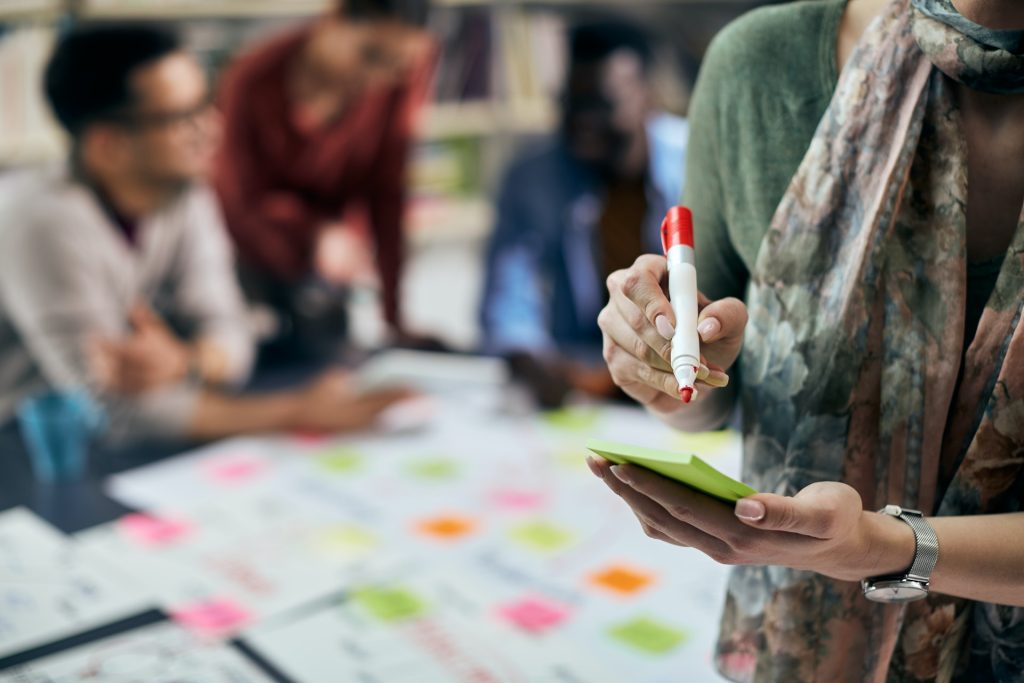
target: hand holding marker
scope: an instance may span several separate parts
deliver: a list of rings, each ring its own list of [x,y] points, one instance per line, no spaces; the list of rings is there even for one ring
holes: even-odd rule
[[[671,369],[679,385],[680,397],[684,403],[689,403],[696,395],[695,385],[700,365],[700,343],[697,329],[698,307],[698,294],[695,264],[692,215],[687,207],[677,206],[669,210],[661,229],[663,246],[668,263],[669,285],[669,297],[676,320],[675,329],[671,342]]]

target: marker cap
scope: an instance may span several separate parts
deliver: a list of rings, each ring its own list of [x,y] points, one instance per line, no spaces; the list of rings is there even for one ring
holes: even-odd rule
[[[669,210],[661,226],[661,232],[663,247],[666,254],[672,247],[682,245],[694,248],[693,233],[693,222],[691,210],[684,206],[676,206]]]

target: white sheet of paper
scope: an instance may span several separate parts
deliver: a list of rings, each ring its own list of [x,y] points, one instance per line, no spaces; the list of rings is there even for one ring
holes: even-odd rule
[[[4,657],[151,609],[153,604],[139,584],[113,564],[76,549],[67,537],[23,507],[0,513],[0,657]]]
[[[287,497],[261,491],[228,493],[204,505],[181,507],[157,513],[185,524],[188,530],[168,543],[145,544],[133,539],[115,522],[83,532],[75,537],[76,544],[94,555],[117,557],[119,566],[144,579],[160,605],[170,610],[210,600],[230,600],[257,619],[267,618],[344,589],[352,579],[374,572],[385,554],[377,552],[369,531],[347,522],[297,495]]]
[[[239,452],[237,441],[118,476],[112,492],[135,504],[157,511],[233,494],[273,497],[310,510],[313,518],[345,528],[340,537],[367,535],[378,543],[373,553],[394,551],[415,558],[425,570],[447,562],[458,577],[485,582],[494,599],[511,600],[530,593],[573,605],[574,615],[550,635],[552,642],[567,642],[595,655],[600,664],[628,680],[655,682],[677,680],[681,671],[694,683],[720,680],[710,662],[728,570],[697,552],[651,541],[642,532],[629,510],[588,472],[584,460],[587,437],[615,439],[652,447],[695,452],[721,471],[738,476],[741,439],[734,433],[681,436],[639,410],[615,407],[573,409],[540,417],[495,414],[491,405],[466,404],[443,397],[436,420],[415,435],[369,434],[322,439],[275,436],[250,441],[243,450],[257,452],[269,463],[268,476],[243,477],[229,483],[209,481],[210,464]],[[645,618],[685,637],[664,652],[651,652],[608,635],[613,628]],[[626,565],[651,576],[650,585],[626,595],[596,587],[591,579],[596,572]],[[282,583],[304,585],[301,562],[292,563],[289,540],[277,533],[278,561],[284,567],[277,575]],[[423,531],[424,524],[438,520],[469,525],[465,534],[443,537]]]
[[[371,588],[398,591],[420,603],[403,616],[399,607],[394,614],[382,616],[362,604],[358,598],[322,609],[295,620],[256,627],[244,636],[245,641],[283,673],[303,683],[336,683],[339,672],[345,671],[347,679],[370,683],[594,683],[623,680],[611,674],[565,639],[533,639],[504,625],[497,616],[497,595],[470,578],[453,571],[427,570],[410,566]]]
[[[270,683],[271,679],[235,648],[217,643],[200,643],[181,628],[171,623],[163,622],[98,641],[10,669],[0,674],[0,683],[130,683],[170,683],[174,681],[198,683]]]

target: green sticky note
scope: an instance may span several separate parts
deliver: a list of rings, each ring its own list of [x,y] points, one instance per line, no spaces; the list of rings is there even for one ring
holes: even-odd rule
[[[592,408],[566,408],[548,411],[542,414],[544,421],[551,426],[564,430],[577,432],[590,430],[595,426],[600,416],[599,410]]]
[[[648,469],[726,502],[734,502],[744,497],[756,494],[754,489],[721,473],[695,455],[678,453],[592,439],[587,442],[587,448],[602,457],[617,464],[631,463]]]
[[[350,449],[336,449],[322,454],[318,459],[320,466],[334,473],[345,473],[353,471],[359,468],[362,464],[362,456],[357,452]]]
[[[721,430],[711,432],[689,433],[678,432],[672,438],[672,448],[683,451],[701,453],[706,457],[713,454],[717,454],[731,447],[738,446],[739,437],[733,430]]]
[[[458,473],[458,464],[452,460],[442,459],[435,459],[431,460],[419,460],[409,465],[408,470],[412,475],[422,479],[441,480],[454,478]]]
[[[556,551],[570,544],[573,539],[573,534],[562,528],[543,521],[534,521],[513,528],[510,534],[512,539],[533,549],[546,552]]]
[[[587,468],[583,457],[589,453],[581,449],[574,449],[570,450],[563,450],[555,452],[553,456],[554,462],[560,466],[568,469],[584,471]]]
[[[352,599],[381,621],[394,622],[406,620],[423,614],[426,609],[425,604],[414,594],[404,589],[398,588],[370,588],[357,591],[352,594]]]
[[[608,633],[614,638],[627,645],[641,651],[653,654],[664,654],[670,652],[684,642],[689,639],[689,633],[667,625],[647,617],[640,617],[635,619],[615,625],[609,629]]]

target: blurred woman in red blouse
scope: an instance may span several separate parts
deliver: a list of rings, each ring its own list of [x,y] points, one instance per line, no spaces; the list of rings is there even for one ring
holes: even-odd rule
[[[249,297],[274,309],[283,325],[281,334],[299,353],[308,353],[326,336],[335,341],[344,331],[344,291],[353,284],[380,284],[385,317],[393,332],[400,332],[398,292],[403,259],[402,221],[405,201],[406,171],[416,112],[426,99],[437,51],[424,26],[429,0],[339,0],[337,9],[312,24],[273,39],[235,61],[223,77],[221,97],[226,133],[214,180],[238,254],[243,284]]]

